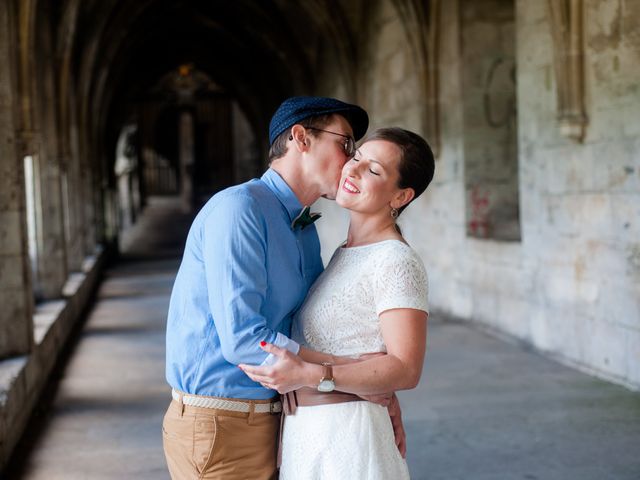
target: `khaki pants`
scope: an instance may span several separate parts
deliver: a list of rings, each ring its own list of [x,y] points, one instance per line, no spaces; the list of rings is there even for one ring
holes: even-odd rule
[[[163,423],[163,446],[170,474],[173,480],[207,479],[244,480],[268,480],[277,478],[276,462],[278,429],[280,424],[280,414],[258,413],[245,413],[189,406],[173,400],[165,415]]]

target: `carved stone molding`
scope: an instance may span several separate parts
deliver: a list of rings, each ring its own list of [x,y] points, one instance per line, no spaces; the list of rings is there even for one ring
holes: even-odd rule
[[[440,0],[394,0],[393,2],[399,14],[405,29],[416,63],[421,72],[420,76],[426,100],[426,108],[424,112],[425,128],[425,133],[436,157],[439,155],[440,147],[439,91],[438,81],[439,77],[439,64]]]
[[[557,89],[558,118],[560,131],[563,135],[576,141],[581,142],[585,136],[588,119],[585,112],[584,99],[584,45],[583,34],[584,26],[583,13],[584,9],[583,0],[548,0],[554,48],[554,61]]]

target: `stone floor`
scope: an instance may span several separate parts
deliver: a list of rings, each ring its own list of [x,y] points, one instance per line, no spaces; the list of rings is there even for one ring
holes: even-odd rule
[[[436,318],[430,324],[428,352],[422,382],[415,391],[401,393],[409,446],[408,459],[413,479],[446,480],[469,479],[581,480],[640,479],[640,395],[569,369],[513,344],[494,338],[466,324]],[[169,398],[169,390],[164,381],[164,327],[169,295],[189,219],[179,213],[172,201],[154,199],[138,225],[123,238],[124,259],[108,271],[96,302],[61,379],[45,421],[35,430],[32,450],[17,452],[19,468],[10,476],[32,480],[115,479],[167,479],[161,443],[160,423]]]

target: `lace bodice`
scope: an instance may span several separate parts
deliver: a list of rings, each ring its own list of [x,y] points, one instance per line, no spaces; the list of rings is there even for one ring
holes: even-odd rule
[[[369,352],[387,351],[381,335],[378,316],[384,311],[395,308],[410,308],[428,311],[428,284],[426,271],[420,258],[409,246],[399,240],[388,240],[364,246],[337,249],[325,270],[313,285],[294,322],[293,339],[315,350],[337,355],[357,355]]]

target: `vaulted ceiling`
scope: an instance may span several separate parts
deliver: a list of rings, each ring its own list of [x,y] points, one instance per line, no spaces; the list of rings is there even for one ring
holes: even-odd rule
[[[34,7],[36,32],[46,21],[52,46],[42,49],[55,51],[55,60],[63,70],[59,81],[69,83],[59,87],[74,89],[80,103],[81,121],[92,123],[96,132],[104,133],[107,144],[114,144],[117,131],[129,115],[134,104],[147,96],[153,85],[168,72],[185,63],[191,63],[237,100],[257,132],[266,133],[269,117],[282,99],[293,94],[309,94],[315,91],[315,77],[319,55],[332,55],[345,74],[344,84],[349,84],[349,68],[355,56],[353,18],[359,18],[360,1],[350,2],[347,9],[335,0],[312,0],[303,2],[284,0],[187,1],[183,0],[138,0],[134,2],[122,0],[69,0],[65,2],[41,1]],[[44,45],[49,42],[45,39],[36,43]]]

